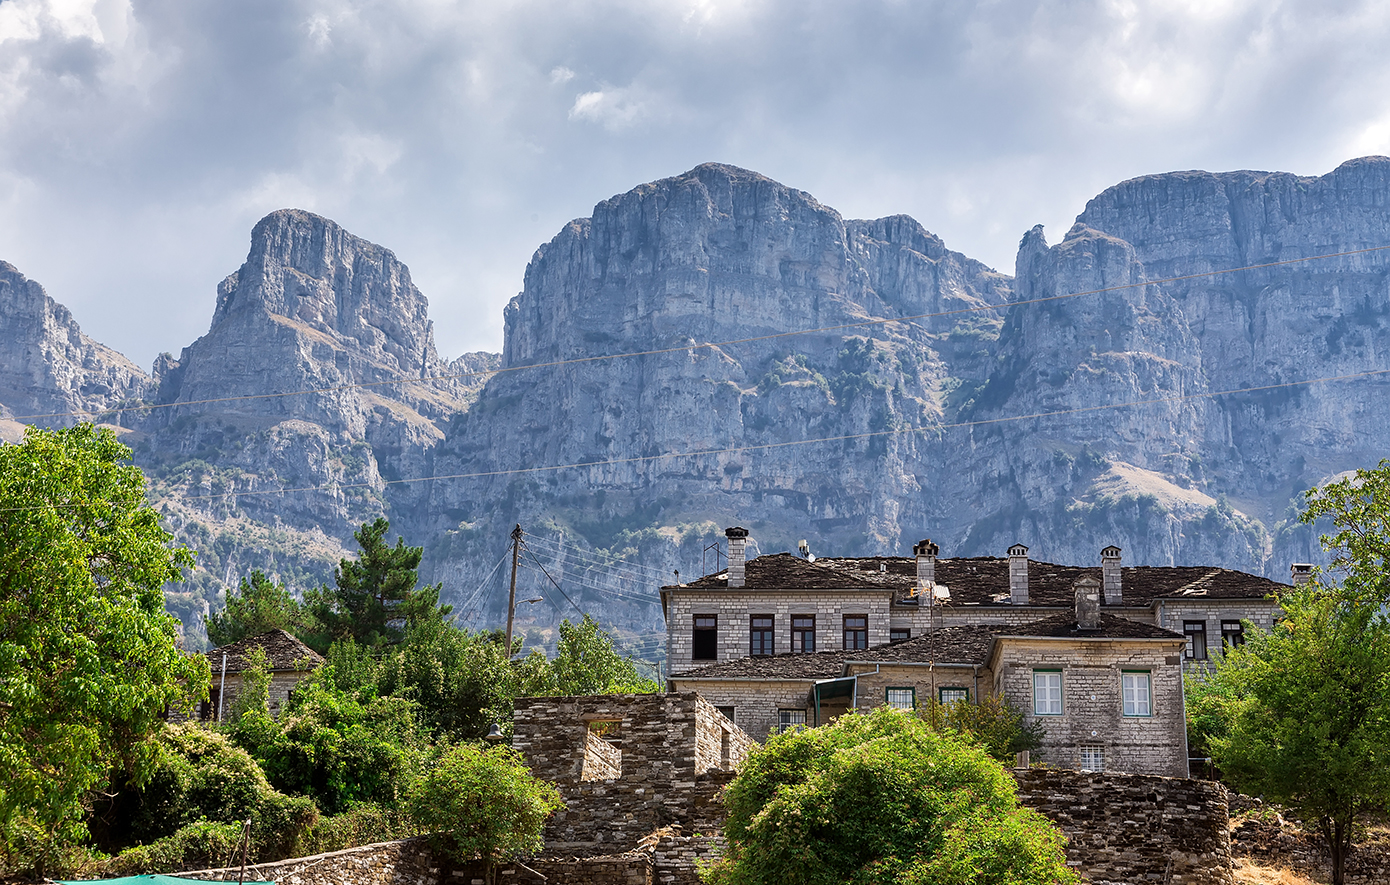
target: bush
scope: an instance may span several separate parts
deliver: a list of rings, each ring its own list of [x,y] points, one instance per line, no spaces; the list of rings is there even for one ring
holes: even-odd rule
[[[401,839],[417,835],[419,830],[405,810],[384,808],[363,802],[338,815],[320,818],[317,823],[305,832],[295,853],[302,856],[340,850],[354,846]]]
[[[423,829],[431,832],[435,849],[459,861],[482,860],[486,866],[489,880],[494,878],[499,861],[538,851],[542,846],[541,834],[545,821],[563,803],[554,787],[533,777],[518,753],[507,747],[482,748],[464,743],[447,751],[429,773],[413,787],[409,802],[410,817]]]
[[[203,820],[182,827],[172,834],[148,844],[128,849],[111,860],[106,869],[106,875],[138,875],[220,867],[229,863],[241,839],[242,825],[235,823],[219,823]]]
[[[837,885],[841,883],[939,885],[1055,885],[1080,881],[1065,865],[1062,835],[1048,819],[1018,805],[1014,781],[985,751],[950,731],[937,732],[913,714],[881,707],[865,715],[845,715],[827,727],[778,734],[749,757],[726,793],[728,854],[703,874],[708,882],[724,885]]]
[[[1022,712],[1012,707],[1001,696],[993,695],[981,699],[977,704],[961,703],[941,704],[933,699],[921,710],[922,718],[936,730],[949,729],[975,742],[997,761],[1010,763],[1017,753],[1037,749],[1042,744],[1043,726],[1038,722],[1027,724]]]

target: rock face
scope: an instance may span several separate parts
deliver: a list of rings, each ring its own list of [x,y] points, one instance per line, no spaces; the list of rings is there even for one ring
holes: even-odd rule
[[[1383,371],[1390,367],[1390,249],[1292,264],[1288,261],[1390,244],[1390,158],[1362,158],[1319,178],[1255,172],[1158,174],[1119,184],[1092,200],[1060,243],[1049,246],[1040,227],[1023,236],[1013,278],[952,251],[910,217],[848,221],[807,194],[737,168],[710,164],[606,200],[535,252],[521,293],[507,306],[504,354],[438,357],[424,299],[395,255],[304,211],[277,211],[256,225],[247,262],[221,285],[210,331],[179,355],[158,360],[152,378],[83,336],[66,312],[8,265],[0,266],[0,401],[12,416],[106,408],[141,397],[154,409],[108,414],[128,427],[170,524],[203,553],[198,578],[171,606],[191,620],[223,585],[260,566],[303,588],[323,579],[357,524],[384,512],[409,540],[427,547],[424,569],[473,626],[501,621],[506,589],[487,582],[514,522],[528,528],[528,597],[559,583],[568,597],[528,619],[542,623],[581,608],[659,644],[654,585],[721,566],[710,546],[733,523],[750,527],[762,550],[794,549],[803,537],[818,554],[904,553],[916,539],[932,536],[947,556],[995,554],[1020,541],[1040,560],[1089,564],[1111,542],[1124,548],[1126,564],[1213,564],[1285,577],[1289,562],[1319,560],[1313,533],[1289,521],[1299,492],[1341,471],[1374,464],[1390,449],[1390,400]]]
[[[0,261],[0,339],[0,420],[20,417],[23,422],[48,426],[68,426],[81,419],[73,413],[85,413],[91,420],[101,417],[101,413],[130,400],[143,398],[151,388],[150,378],[126,358],[85,336],[67,309],[51,299],[37,282],[31,281],[10,264]]]

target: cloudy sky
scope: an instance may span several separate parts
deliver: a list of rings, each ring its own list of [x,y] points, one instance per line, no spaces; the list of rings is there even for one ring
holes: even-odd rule
[[[300,207],[329,216],[354,232],[396,251],[430,300],[441,353],[500,349],[502,307],[519,287],[534,248],[604,198],[709,160],[745,166],[804,190],[853,218],[908,212],[956,249],[1009,272],[1020,234],[1041,221],[1055,242],[1093,194],[1129,176],[1180,169],[1270,169],[1318,176],[1354,156],[1390,151],[1390,3],[1254,0],[1015,2],[1008,0],[820,0],[520,2],[516,0],[0,0],[0,255],[71,308],[86,332],[148,366],[159,351],[177,351],[207,329],[217,282],[244,260],[251,225],[274,208]]]

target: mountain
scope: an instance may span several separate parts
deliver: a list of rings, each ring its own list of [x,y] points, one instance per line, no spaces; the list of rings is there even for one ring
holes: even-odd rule
[[[538,249],[505,316],[504,352],[442,360],[435,350],[426,301],[394,254],[310,213],[284,209],[256,224],[246,264],[221,284],[209,333],[147,374],[81,335],[65,311],[6,264],[0,268],[0,401],[12,416],[141,403],[151,408],[105,414],[128,434],[170,525],[201,552],[198,575],[170,604],[187,623],[250,567],[263,567],[301,587],[326,579],[357,524],[384,512],[409,541],[427,546],[424,570],[471,625],[498,624],[506,613],[502,560],[514,522],[527,528],[520,592],[546,595],[546,608],[522,608],[523,626],[543,628],[582,609],[616,624],[646,651],[661,642],[654,586],[715,568],[723,526],[747,525],[763,551],[793,549],[804,538],[816,554],[903,553],[918,538],[933,537],[947,556],[996,555],[1020,541],[1039,559],[1088,564],[1110,542],[1123,547],[1127,564],[1212,564],[1283,577],[1291,561],[1318,560],[1314,534],[1291,519],[1300,492],[1345,470],[1374,464],[1390,447],[1385,376],[1390,318],[1390,250],[1317,258],[1390,244],[1390,159],[1366,157],[1318,178],[1264,172],[1172,173],[1125,181],[1094,198],[1055,246],[1038,227],[1023,236],[1012,277],[959,254],[908,216],[850,221],[808,195],[749,171],[712,163],[605,200]]]

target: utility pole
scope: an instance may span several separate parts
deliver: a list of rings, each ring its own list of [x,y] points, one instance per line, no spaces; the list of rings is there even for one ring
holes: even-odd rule
[[[510,660],[515,606],[515,594],[520,542],[523,535],[521,527],[518,523],[511,534],[513,543],[511,572],[506,629],[506,650]]]

